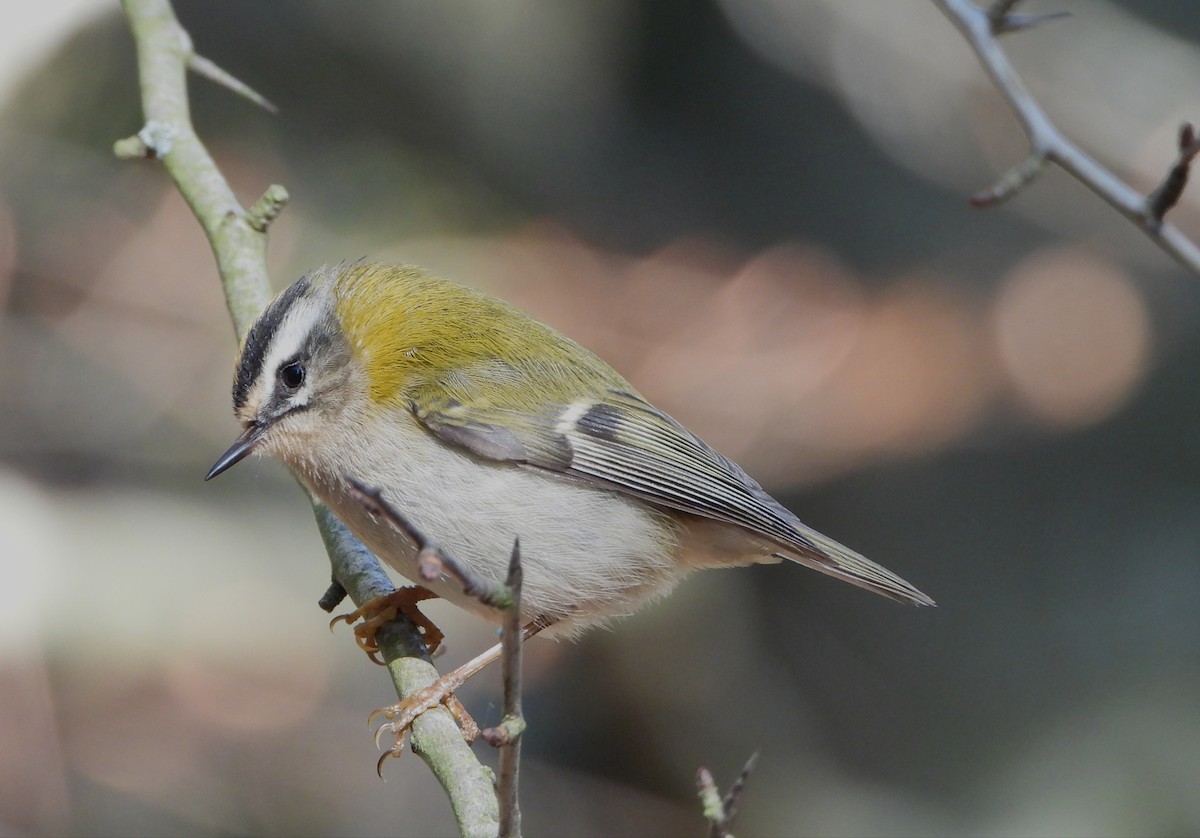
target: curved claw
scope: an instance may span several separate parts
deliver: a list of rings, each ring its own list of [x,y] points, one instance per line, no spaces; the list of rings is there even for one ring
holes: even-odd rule
[[[409,729],[418,716],[437,705],[440,701],[436,697],[430,701],[419,693],[412,698],[419,698],[410,705],[407,701],[400,704],[374,711],[369,718],[369,724],[376,715],[382,713],[388,721],[379,726],[375,734],[376,747],[379,747],[379,740],[384,731],[395,733],[400,736]]]
[[[396,705],[386,707],[378,708],[369,714],[367,722],[369,727],[373,725],[374,721],[377,716],[383,715],[386,720],[390,721],[396,714]]]
[[[356,645],[366,654],[371,661],[377,665],[386,666],[386,661],[380,657],[380,650],[375,643],[373,638],[370,634],[369,630],[360,625],[354,627]]]
[[[382,735],[385,731],[394,731],[390,723],[379,726],[374,735],[374,742],[377,749],[381,748],[380,743]],[[401,730],[400,735],[402,738],[406,730]]]
[[[454,683],[442,679],[430,686],[413,694],[398,704],[375,709],[368,717],[368,726],[373,725],[376,719],[381,716],[386,720],[375,730],[374,739],[377,748],[381,747],[381,741],[385,733],[395,735],[395,742],[380,758],[377,764],[377,772],[382,779],[382,764],[390,757],[398,758],[402,755],[407,732],[419,716],[441,704],[445,704],[460,728],[467,743],[473,743],[479,734],[479,727],[451,691]]]
[[[377,772],[381,772],[383,763],[389,756],[398,757],[402,752],[407,731],[419,716],[440,704],[445,704],[458,724],[467,742],[473,742],[479,734],[479,728],[453,693],[471,677],[499,657],[502,647],[498,645],[486,651],[449,674],[443,676],[432,684],[410,695],[398,704],[376,709],[368,717],[368,726],[373,725],[378,717],[382,716],[387,721],[375,731],[375,740],[377,748],[385,731],[396,734],[396,743],[377,762]],[[527,638],[551,623],[549,621],[537,620],[522,629]]]
[[[332,633],[335,629],[335,624],[339,622],[344,622],[348,624],[353,623],[354,620],[358,619],[358,613],[357,611],[338,615],[332,618],[329,623],[329,631]]]
[[[383,780],[382,770],[384,763],[390,758],[394,758],[398,759],[403,755],[403,751],[406,734],[406,730],[401,730],[397,737],[396,741],[392,748],[384,752],[378,760],[376,768],[378,777]]]

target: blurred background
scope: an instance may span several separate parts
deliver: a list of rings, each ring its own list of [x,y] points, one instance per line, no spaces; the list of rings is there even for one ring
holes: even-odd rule
[[[523,809],[529,835],[703,834],[693,775],[704,764],[727,786],[753,751],[762,752],[736,832],[749,835],[1156,835],[1200,832],[1200,389],[1200,278],[1186,274],[1085,188],[1052,169],[1003,208],[975,212],[966,199],[1026,155],[1025,140],[952,26],[925,0],[711,0],[707,2],[176,2],[197,49],[280,105],[275,117],[202,80],[192,80],[194,122],[245,204],[279,181],[294,198],[271,232],[270,265],[280,288],[310,267],[360,257],[419,263],[512,300],[606,357],[654,401],[741,464],[808,522],[905,576],[940,602],[936,611],[905,608],[793,566],[700,573],[659,606],[573,643],[530,642]],[[381,784],[365,716],[392,696],[389,682],[316,607],[329,570],[303,493],[276,462],[254,461],[207,485],[201,476],[236,433],[228,397],[235,344],[205,238],[158,164],[115,161],[110,144],[141,128],[132,42],[114,3],[62,0],[7,8],[0,42],[0,834],[447,834],[454,829],[446,801],[416,757],[388,764]],[[1061,128],[1139,189],[1149,192],[1172,161],[1179,122],[1200,117],[1200,18],[1187,0],[1025,3],[1023,11],[1073,10],[1073,17],[1004,40],[1031,89]],[[493,641],[489,627],[435,603],[453,666]],[[500,718],[495,672],[461,694],[482,724]],[[1200,190],[1193,189],[1170,218],[1200,238]]]

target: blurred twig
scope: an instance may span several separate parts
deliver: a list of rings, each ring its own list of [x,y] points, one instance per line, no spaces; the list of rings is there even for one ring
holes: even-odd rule
[[[1151,218],[1160,223],[1168,210],[1175,206],[1181,197],[1188,181],[1191,163],[1200,150],[1200,139],[1197,138],[1194,127],[1189,123],[1184,123],[1180,128],[1178,139],[1178,153],[1176,161],[1160,184],[1147,198]]]
[[[723,798],[711,773],[707,768],[701,767],[697,772],[697,786],[704,815],[710,825],[710,838],[733,838],[732,826],[738,812],[748,779],[758,760],[757,751],[749,758],[740,774],[731,786],[729,791]]]
[[[235,331],[244,334],[271,296],[265,258],[267,225],[279,214],[288,196],[282,186],[271,186],[250,211],[244,210],[191,125],[187,91],[187,69],[199,70],[229,86],[232,78],[197,57],[168,0],[121,0],[135,41],[145,125],[137,135],[117,142],[113,150],[121,157],[157,156],[190,207],[210,240]],[[447,711],[439,709],[422,715],[413,728],[414,746],[446,789],[463,835],[495,835],[498,823],[498,806],[489,773],[479,764]],[[359,605],[393,589],[390,582],[368,550],[322,505],[313,506],[333,567],[334,578]],[[429,661],[415,628],[395,621],[380,632],[379,641],[401,699],[435,683],[439,675]],[[234,82],[231,86],[246,96],[249,88]]]
[[[993,187],[972,197],[972,204],[986,206],[1008,199],[1036,176],[1047,162],[1054,163],[1085,185],[1137,226],[1157,245],[1193,274],[1200,277],[1200,248],[1174,226],[1163,221],[1163,215],[1179,199],[1186,176],[1186,164],[1191,158],[1182,140],[1179,159],[1168,174],[1163,185],[1148,197],[1140,194],[1082,151],[1056,128],[1026,88],[998,41],[999,35],[1028,27],[1061,15],[1018,16],[1011,13],[1018,0],[996,0],[989,9],[983,9],[969,0],[932,0],[946,17],[957,27],[976,54],[984,68],[1019,120],[1031,146],[1029,156],[1003,176]]]

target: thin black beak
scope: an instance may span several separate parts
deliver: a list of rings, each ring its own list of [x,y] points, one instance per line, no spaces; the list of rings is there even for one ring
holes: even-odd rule
[[[261,441],[269,428],[269,424],[255,422],[246,428],[233,444],[215,463],[204,478],[207,481],[217,476],[248,456]]]

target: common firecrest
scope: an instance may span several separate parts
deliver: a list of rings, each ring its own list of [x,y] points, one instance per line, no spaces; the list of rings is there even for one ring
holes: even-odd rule
[[[211,479],[253,452],[273,453],[380,558],[409,579],[418,580],[417,549],[408,535],[372,514],[351,494],[347,478],[381,490],[383,498],[476,575],[489,580],[503,580],[514,541],[519,536],[524,574],[521,615],[569,632],[624,614],[665,593],[694,569],[790,560],[902,602],[931,606],[934,601],[900,577],[803,524],[736,465],[645,400],[626,380],[593,353],[499,299],[407,266],[357,263],[312,271],[279,294],[260,315],[242,343],[233,389],[234,411],[244,431],[207,474]],[[450,579],[419,582],[435,594],[493,620],[500,618]]]

